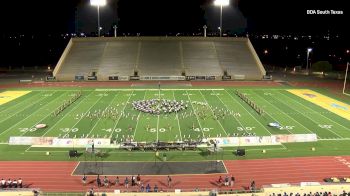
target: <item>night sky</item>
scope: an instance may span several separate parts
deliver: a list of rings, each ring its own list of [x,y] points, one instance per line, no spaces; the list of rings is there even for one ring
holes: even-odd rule
[[[327,32],[327,31],[343,33],[347,31],[349,18],[349,8],[344,0],[319,1],[313,0],[281,0],[277,1],[267,0],[231,0],[231,5],[224,8],[223,17],[224,15],[223,23],[224,29],[233,32],[297,32]],[[101,21],[103,29],[103,33],[110,31],[113,24],[117,23],[119,32],[141,33],[147,35],[161,35],[175,33],[195,33],[200,32],[203,25],[205,24],[209,27],[209,31],[216,31],[219,24],[219,8],[214,6],[212,0],[108,0],[108,6],[101,8]],[[2,2],[1,20],[2,28],[2,33],[66,33],[81,32],[90,33],[95,31],[96,27],[96,8],[89,5],[89,0],[52,0],[48,1],[36,0],[32,1],[18,0]],[[317,10],[315,9],[341,10],[345,13],[342,15],[307,15],[305,11],[309,9]]]

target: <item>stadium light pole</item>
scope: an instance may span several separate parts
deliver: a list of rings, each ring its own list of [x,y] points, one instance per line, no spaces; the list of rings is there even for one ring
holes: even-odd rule
[[[102,28],[101,29],[100,22],[100,6],[105,6],[106,4],[106,0],[90,0],[90,4],[93,6],[97,6],[97,13],[98,17],[97,15],[98,24],[97,28],[98,32],[98,37],[100,37],[100,33]]]
[[[309,71],[309,53],[312,52],[312,48],[308,48],[307,51],[307,55],[306,68],[307,74]]]
[[[117,37],[117,27],[118,29],[117,25],[115,25],[113,26],[114,30],[114,37]]]
[[[228,6],[229,4],[229,0],[215,0],[214,5],[216,6],[220,6],[220,29],[219,27],[220,33],[220,37],[222,37],[222,18],[223,6]]]

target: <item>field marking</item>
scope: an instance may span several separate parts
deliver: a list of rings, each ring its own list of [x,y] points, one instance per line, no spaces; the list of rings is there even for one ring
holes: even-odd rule
[[[64,119],[65,119],[66,116],[72,112],[75,111],[76,107],[80,105],[81,103],[87,99],[87,97],[88,97],[93,94],[93,91],[91,91],[90,94],[89,94],[79,103],[74,106],[71,110],[72,111],[70,111],[64,116],[60,118],[62,119],[60,119],[49,129],[40,137],[43,137],[44,136],[56,126]]]
[[[350,110],[350,105],[346,103],[342,102],[330,97],[314,91],[313,90],[305,89],[289,89],[287,91],[299,97],[317,105],[342,117],[348,120],[350,120],[350,113],[349,108]]]
[[[288,115],[280,109],[273,104],[266,100],[264,97],[257,93],[251,90],[249,91],[251,92],[258,96],[259,98],[260,96],[262,101],[263,99],[265,103],[267,103],[279,111],[287,117],[287,119],[290,119],[303,127],[311,133],[316,134],[309,129],[297,121],[295,119]],[[290,133],[294,134],[296,133],[293,133],[287,129]],[[270,117],[272,117],[271,114]]]
[[[350,138],[333,138],[329,139],[318,139],[318,141],[343,141],[344,140],[345,141],[350,140]]]
[[[182,140],[182,134],[179,120],[178,116],[178,112],[174,112],[176,113],[176,117],[178,125],[178,129],[180,136],[181,141],[180,139],[181,142]],[[174,100],[176,99],[175,96],[174,91],[172,91],[172,93]]]
[[[283,148],[287,150],[287,147],[282,143],[280,144],[284,147]]]
[[[307,118],[313,122],[318,125],[319,123],[314,121],[314,120],[297,111],[295,110],[297,112],[303,116]],[[344,138],[331,130],[327,128],[327,130],[328,130],[341,138]],[[297,121],[290,117],[294,121],[301,125],[305,128],[306,128],[306,127]],[[311,130],[308,129],[310,133],[312,133],[316,134],[316,133],[311,131]],[[284,103],[278,100],[277,99],[278,103],[279,101],[280,103],[285,105]],[[287,114],[279,109],[277,110],[279,110],[285,114]],[[257,94],[258,96],[262,97],[261,95]],[[294,110],[294,108],[292,108],[290,109]],[[319,138],[320,138],[318,135],[316,136]],[[273,106],[276,108],[278,107]],[[264,99],[266,100],[267,99],[263,98]],[[287,107],[291,108],[289,106]],[[265,101],[267,102],[269,101]]]
[[[294,99],[293,99],[286,95],[280,92],[277,92],[283,96],[287,97],[287,98],[309,110],[314,111],[313,109],[309,107],[304,105],[298,101]],[[327,117],[323,115],[318,112],[315,113],[319,114],[322,118],[323,117],[341,126],[347,130],[348,128],[345,127],[332,120]],[[328,128],[325,128],[336,135],[341,136],[339,135],[333,131]],[[310,118],[308,118],[317,124],[318,124],[319,126],[320,122],[317,122]],[[305,116],[304,113],[303,115]],[[333,112],[332,114],[334,114]],[[343,138],[342,136],[341,138]]]
[[[260,148],[253,149],[255,148],[251,149],[247,149],[244,151],[259,151],[266,150],[270,151],[275,150],[287,150],[287,149],[283,144],[283,148],[269,148],[259,149]]]
[[[293,110],[294,110],[299,114],[300,114],[305,117],[309,119],[316,124],[319,125],[320,123],[315,121],[304,114],[299,112],[293,108],[292,108],[288,106],[290,108]],[[342,139],[342,137],[328,128],[325,128],[336,135],[340,136]],[[285,105],[287,105],[282,102],[281,103]],[[279,91],[277,92],[281,94]],[[292,99],[288,97],[288,98],[292,100]],[[277,100],[277,101],[281,102],[278,100]],[[313,133],[317,134],[314,132],[313,132]]]
[[[43,122],[41,121],[45,119],[53,113],[49,112],[47,116],[46,114],[46,116],[42,118],[32,126],[31,125],[30,129],[35,127],[35,125],[40,124],[38,123]],[[68,92],[64,93],[63,93],[55,98],[47,104],[44,106],[44,107],[52,103],[56,103],[54,102],[52,102],[63,95],[66,95],[67,93]],[[27,133],[29,132],[24,132],[19,136],[22,136],[26,134]],[[36,110],[38,111],[41,109]]]
[[[18,114],[28,108],[34,105],[42,100],[46,98],[47,98],[49,97],[44,97],[43,95],[43,97],[39,99],[35,102],[34,102],[31,104],[30,104],[22,109],[22,110],[19,111],[10,116],[8,116],[8,117],[1,120],[0,123],[3,122],[8,119]]]
[[[34,99],[42,93],[38,93],[40,94],[33,95],[30,97],[19,103],[20,104],[25,104],[25,106],[27,102],[33,102],[30,100]],[[12,109],[19,106],[17,105],[19,104],[15,104],[13,105],[8,107],[4,106],[2,107],[7,109],[5,109],[0,111],[0,114],[5,113],[5,111]],[[44,91],[39,91],[42,92]]]
[[[31,147],[31,146],[24,152],[33,153],[40,153],[49,151],[53,153],[67,153],[67,150],[63,151],[64,150],[51,151],[46,149],[44,150],[29,150],[34,147]],[[275,148],[249,148],[245,150],[248,151],[257,151],[268,150],[270,151],[275,150],[279,151],[280,150],[287,150],[287,148],[282,146],[283,147]],[[132,154],[154,154],[154,151],[132,151]],[[111,151],[107,153],[110,154],[130,154],[130,151]],[[195,153],[202,152],[204,151],[198,150],[186,150],[184,151],[180,151],[183,153]],[[165,153],[169,154],[173,154],[172,153],[176,154],[180,152],[178,151],[168,151]],[[223,152],[232,152],[232,149],[223,149]],[[253,147],[251,146],[232,146],[235,147]],[[125,161],[108,161],[111,162],[125,162]],[[86,161],[89,162],[93,162],[91,161]],[[264,146],[260,146],[258,147],[262,147]],[[130,162],[131,161],[127,161],[126,162]],[[278,146],[280,145],[275,145]],[[148,161],[151,162],[153,161]],[[179,161],[174,161],[177,162]]]
[[[137,122],[136,123],[135,130],[133,136],[134,139],[136,137],[136,133],[139,121],[139,119],[141,115],[141,111],[139,111],[139,113],[136,119]],[[144,100],[145,100],[147,92],[146,90],[144,93],[143,101]]]
[[[158,88],[142,89],[136,88],[138,89],[127,89],[123,88],[125,89],[95,89],[95,91],[159,91],[160,89]],[[226,89],[214,89],[216,88],[212,89],[192,89],[194,88],[190,89],[191,88],[187,89],[177,89],[173,88],[175,89],[161,89],[163,91],[188,91],[186,90],[191,91],[206,90],[210,91],[213,90],[222,91]]]
[[[242,128],[246,126],[242,126],[244,125],[239,121],[235,115],[232,115],[232,116],[239,124]],[[220,101],[226,108],[231,108],[227,106],[221,99],[222,98],[220,98],[216,95]],[[245,128],[244,131],[246,133],[248,133]]]
[[[30,145],[25,151],[26,152],[28,152],[31,147]]]
[[[113,130],[113,131],[110,136],[111,137],[112,136],[114,131],[116,128],[116,127],[118,124],[122,116],[123,114],[124,116],[124,111],[130,99],[133,95],[134,91],[132,91],[129,96],[129,97],[126,102],[125,105],[121,111],[121,113],[118,119],[114,124],[114,126],[112,130]]]
[[[159,141],[159,129],[158,131],[159,127],[159,123],[160,115],[156,115],[158,116],[157,119],[157,127],[156,125],[157,132],[156,137],[156,141]]]
[[[156,137],[156,141],[159,141],[159,126],[160,114],[156,115],[158,116],[157,119],[157,127],[156,125],[157,132]],[[161,97],[160,91],[160,87],[158,90],[158,98],[160,102],[160,95]]]
[[[98,124],[102,118],[99,118],[98,120],[92,128],[88,134],[89,136]],[[118,94],[119,96],[119,92],[117,92],[116,96],[115,94],[112,100],[110,102],[106,108],[109,108],[111,104],[112,104],[117,96]],[[114,131],[113,129],[112,132]],[[104,120],[106,120],[105,118]]]
[[[231,98],[241,106],[249,115],[255,119],[255,121],[256,121],[269,133],[271,134],[269,135],[273,135],[263,124],[250,113],[243,105],[232,96],[229,92],[225,90],[227,94],[231,96]]]
[[[16,126],[18,124],[32,116],[32,115],[33,114],[39,111],[41,109],[35,111],[35,112],[30,115],[29,114],[26,118],[22,119],[15,124],[10,127],[4,131],[0,133],[0,136],[11,129],[12,128]],[[49,102],[47,104],[51,103],[51,102],[59,97],[61,96],[59,96]],[[49,97],[45,97],[43,99],[47,98]]]
[[[71,127],[70,128],[68,132],[62,137],[65,138],[65,136],[68,136],[72,129],[83,119],[89,110],[91,110],[91,108],[95,106],[104,96],[100,96],[102,97],[98,98],[96,102],[88,108],[89,109],[85,111],[87,112],[84,112],[80,119]]]
[[[207,107],[210,108],[211,112],[212,112],[213,116],[215,115],[213,111],[209,105],[208,101],[207,101],[201,91],[199,91],[202,97],[205,101],[207,103]],[[226,132],[224,127],[222,125],[219,120],[216,119],[215,122],[216,120],[218,124],[219,124],[226,135],[227,136],[228,136],[227,132]],[[218,97],[217,94],[216,96]]]
[[[4,104],[12,101],[27,94],[31,92],[32,91],[27,91],[23,90],[21,91],[6,91],[0,92],[0,105],[3,105]]]
[[[204,134],[202,127],[198,118],[197,112],[196,112],[194,107],[193,106],[191,99],[186,89],[186,93],[190,101],[190,103],[192,107],[192,109],[196,117],[198,124],[200,127],[202,133],[203,139],[205,137]]]
[[[306,108],[308,108],[308,109],[313,111],[313,113],[316,113],[325,118],[335,123],[335,124],[339,124],[337,125],[341,126],[346,129],[350,129],[346,127],[345,127],[342,125],[323,115],[324,113],[322,112],[318,112],[307,106],[301,103],[297,100],[293,99],[286,95],[280,92],[280,94],[285,95],[283,96],[287,97],[300,105],[301,105]],[[334,113],[329,111],[327,112],[326,113],[327,114],[334,114]]]

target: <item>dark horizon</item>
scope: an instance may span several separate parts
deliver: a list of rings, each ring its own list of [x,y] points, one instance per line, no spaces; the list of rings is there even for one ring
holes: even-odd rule
[[[255,1],[251,0],[230,0],[230,6],[223,8],[223,29],[228,32],[271,33],[296,33],[305,32],[310,33],[329,32],[344,34],[348,32],[347,24],[349,17],[347,3],[342,0],[336,0],[323,2],[311,0],[306,2],[299,0],[276,1],[272,0]],[[164,35],[168,33],[193,33],[202,32],[202,25],[208,25],[208,31],[216,32],[219,25],[220,8],[213,5],[213,0],[175,0],[171,1],[151,0],[109,0],[107,6],[101,8],[101,24],[104,34],[112,30],[113,24],[117,24],[119,33],[138,33],[152,35]],[[39,34],[72,33],[84,32],[89,34],[96,31],[97,16],[96,8],[89,5],[89,0],[63,0],[59,1],[9,1],[2,4],[8,10],[1,13],[1,22],[5,28],[1,33],[26,33]],[[340,15],[322,15],[318,14],[308,15],[306,10],[319,10],[339,10],[344,12]]]
[[[223,8],[223,32],[233,36],[237,34],[244,37],[248,33],[253,44],[263,63],[276,64],[283,66],[290,66],[304,62],[306,47],[315,47],[313,56],[314,60],[327,60],[336,64],[344,64],[345,58],[344,50],[349,49],[349,31],[347,26],[349,19],[347,3],[342,0],[335,0],[323,2],[312,0],[305,2],[301,0],[287,0],[283,1],[267,0],[258,1],[250,0],[230,0],[230,6]],[[55,0],[51,1],[5,1],[2,6],[7,10],[0,13],[1,23],[3,27],[0,36],[2,43],[1,48],[4,53],[0,62],[0,66],[16,66],[55,65],[71,37],[71,33],[79,33],[84,32],[88,36],[96,36],[97,26],[97,14],[96,7],[90,6],[89,0]],[[113,25],[118,24],[118,36],[135,36],[138,32],[142,36],[174,36],[179,32],[181,36],[203,36],[203,25],[207,25],[210,36],[218,36],[218,31],[220,12],[220,8],[213,5],[213,0],[108,0],[107,6],[101,8],[101,23],[103,36],[113,36]],[[308,15],[306,10],[340,10],[344,13],[340,15],[325,14]],[[293,35],[285,40],[280,37],[276,40],[270,37],[274,34]],[[270,34],[269,39],[260,39],[254,35]],[[268,56],[263,53],[264,49],[270,50]],[[312,35],[311,38],[299,35]],[[69,36],[61,36],[67,32]],[[297,36],[295,41],[293,34]]]

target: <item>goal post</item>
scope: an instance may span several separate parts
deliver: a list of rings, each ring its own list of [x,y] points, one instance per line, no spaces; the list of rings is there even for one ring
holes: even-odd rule
[[[350,86],[347,84],[349,80],[350,74],[348,73],[349,71],[349,62],[347,62],[346,67],[345,75],[344,79],[343,90],[343,94],[348,95],[346,96],[350,96]]]

